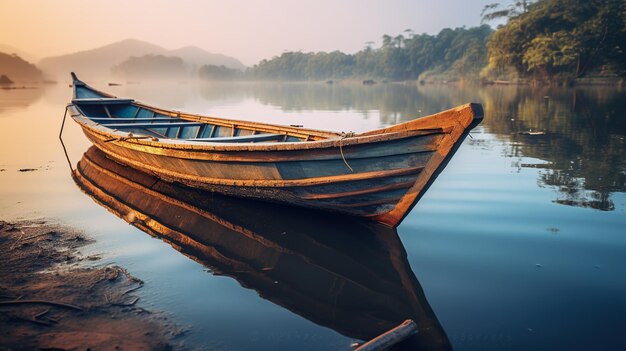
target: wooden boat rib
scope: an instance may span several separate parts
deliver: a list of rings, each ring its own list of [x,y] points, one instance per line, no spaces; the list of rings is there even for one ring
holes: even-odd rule
[[[203,116],[156,108],[130,99],[121,99],[92,88],[80,80],[72,73],[74,92],[72,103],[67,106],[71,115],[94,145],[119,162],[156,175],[165,180],[178,182],[214,192],[342,213],[371,219],[393,227],[398,225],[436,177],[470,130],[483,119],[482,105],[471,103],[436,114],[388,127],[359,134],[349,134]]]
[[[79,188],[107,210],[148,234],[162,239],[190,258],[210,268],[213,273],[233,277],[244,287],[256,290],[260,296],[309,320],[350,337],[368,340],[392,328],[407,319],[415,320],[420,331],[405,347],[412,350],[451,350],[450,343],[409,264],[405,250],[395,230],[379,224],[357,219],[337,220],[337,215],[229,197],[162,181],[158,178],[113,161],[95,147],[91,147],[82,157],[72,175]]]

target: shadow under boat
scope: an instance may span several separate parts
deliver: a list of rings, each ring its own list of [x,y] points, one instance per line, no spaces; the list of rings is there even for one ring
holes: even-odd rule
[[[213,273],[233,277],[244,287],[256,290],[260,296],[322,326],[328,327],[348,337],[369,340],[410,318],[418,324],[418,334],[399,345],[401,349],[450,350],[451,346],[407,260],[406,252],[395,230],[380,224],[296,208],[229,197],[162,181],[158,178],[113,161],[95,147],[91,147],[83,156],[72,175],[79,188],[109,211],[145,232],[169,243],[180,252],[211,269]]]

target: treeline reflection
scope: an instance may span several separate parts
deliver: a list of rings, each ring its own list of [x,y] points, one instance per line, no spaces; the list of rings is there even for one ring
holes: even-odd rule
[[[616,207],[611,199],[612,192],[624,192],[626,188],[626,120],[623,112],[626,105],[625,92],[607,88],[595,88],[593,89],[518,89],[500,92],[498,98],[491,100],[487,99],[494,94],[486,95],[488,119],[486,121],[486,129],[499,137],[509,140],[507,153],[511,156],[537,158],[548,162],[541,167],[539,185],[555,186],[560,194],[554,201],[561,204],[587,207],[603,210],[612,210]],[[520,164],[521,167],[537,166]]]
[[[295,83],[269,84],[260,83],[256,84],[232,84],[226,93],[223,86],[205,86],[200,90],[203,96],[210,101],[229,93],[245,98],[253,98],[263,104],[277,106],[287,111],[325,110],[336,111],[349,110],[358,111],[369,118],[374,111],[379,114],[381,124],[388,125],[433,113],[470,101],[478,101],[484,104],[486,115],[483,126],[486,131],[495,135],[499,141],[504,141],[507,156],[536,158],[546,161],[541,165],[516,162],[515,166],[540,168],[539,185],[555,187],[559,193],[554,201],[561,204],[587,207],[603,210],[612,210],[616,207],[611,199],[611,193],[626,191],[626,119],[623,112],[626,108],[626,91],[615,87],[535,88],[524,86],[471,86],[380,84],[372,86],[363,86],[359,84],[317,84]]]

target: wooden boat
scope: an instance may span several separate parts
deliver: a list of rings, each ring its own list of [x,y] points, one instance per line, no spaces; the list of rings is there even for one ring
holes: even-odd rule
[[[483,113],[481,104],[471,103],[447,111],[388,127],[358,134],[349,134],[195,115],[152,107],[130,99],[117,98],[89,87],[72,73],[74,94],[68,111],[94,145],[119,162],[156,175],[163,179],[224,194],[264,200],[364,217],[395,228],[424,193],[472,128],[482,120]]]
[[[400,349],[423,350],[451,350],[450,343],[407,260],[407,255],[395,229],[370,221],[292,207],[230,197],[163,181],[151,174],[147,174],[111,160],[97,148],[91,147],[79,162],[72,176],[79,188],[107,210],[148,234],[160,238],[185,255],[209,268],[210,273],[234,277],[243,287],[257,291],[260,296],[305,318],[349,337],[368,340],[394,327],[406,319],[414,320],[420,332]]]

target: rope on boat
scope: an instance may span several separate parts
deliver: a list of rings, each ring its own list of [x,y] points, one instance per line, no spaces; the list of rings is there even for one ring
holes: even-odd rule
[[[137,140],[142,139],[149,139],[153,141],[158,141],[158,138],[157,138],[150,136],[135,136],[130,132],[129,131],[128,136],[112,138],[103,141],[105,142],[105,143],[117,141]]]
[[[64,126],[68,110],[68,106],[66,106],[59,134],[59,139],[61,143],[64,153],[70,169],[70,171],[73,171],[71,162],[67,152],[67,150],[64,144],[62,137],[63,129],[64,131]]]
[[[343,152],[342,145],[342,141],[347,138],[353,137],[356,134],[353,132],[347,132],[349,133],[342,132],[341,137],[339,141],[339,146],[340,152],[342,159],[345,164],[350,170],[353,174],[354,172],[353,168],[348,164],[348,163]]]

